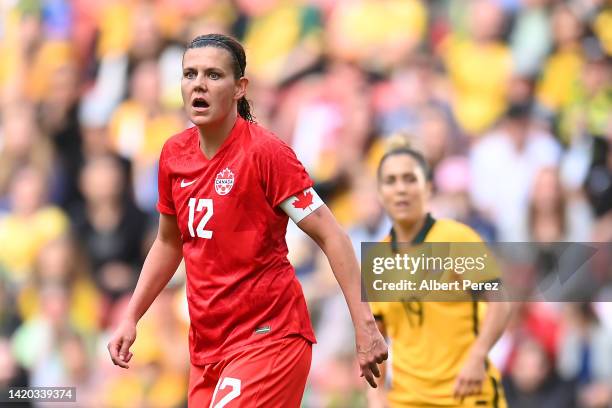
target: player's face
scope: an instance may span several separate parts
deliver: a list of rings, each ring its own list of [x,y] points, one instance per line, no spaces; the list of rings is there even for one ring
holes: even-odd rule
[[[231,113],[236,111],[237,101],[246,93],[247,78],[235,79],[233,68],[233,57],[228,50],[209,46],[207,47],[188,49],[184,55],[183,62],[183,72],[181,84],[182,95],[187,116],[197,126],[207,126],[219,124]]]
[[[384,162],[380,170],[379,187],[379,194],[384,207],[394,223],[411,224],[417,222],[424,217],[427,211],[427,203],[430,193],[430,187],[424,172],[415,159],[406,154],[399,154],[388,157]]]

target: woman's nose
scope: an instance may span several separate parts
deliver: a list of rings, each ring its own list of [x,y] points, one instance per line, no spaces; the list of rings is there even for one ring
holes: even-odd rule
[[[205,75],[203,74],[198,74],[194,82],[194,89],[198,89],[206,90],[207,88],[206,84]]]
[[[395,187],[396,194],[397,193],[404,193],[407,191],[407,187],[406,183],[400,182],[398,182]]]

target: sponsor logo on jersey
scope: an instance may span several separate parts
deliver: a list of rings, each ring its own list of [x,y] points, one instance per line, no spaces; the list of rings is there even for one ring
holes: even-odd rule
[[[271,330],[271,329],[270,325],[268,325],[260,327],[255,330],[255,334],[265,334],[270,332]]]
[[[225,169],[218,173],[215,179],[215,188],[216,192],[220,195],[227,195],[233,187],[234,183],[234,174],[229,168],[225,168]]]
[[[197,181],[197,179],[191,181],[187,181],[184,179],[182,179],[180,185],[181,188],[184,188],[191,185]]]

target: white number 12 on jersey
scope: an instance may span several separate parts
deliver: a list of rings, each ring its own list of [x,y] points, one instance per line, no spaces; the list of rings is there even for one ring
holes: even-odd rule
[[[189,215],[188,226],[191,237],[197,237],[208,239],[211,239],[213,231],[204,229],[205,225],[209,221],[213,214],[213,203],[212,199],[202,199],[190,198],[188,202],[189,210]],[[200,212],[206,207],[206,212],[194,232],[194,220],[196,212]]]
[[[211,408],[223,408],[231,401],[237,397],[241,395],[241,380],[236,378],[224,377],[217,384],[212,397],[211,404]],[[227,386],[231,387],[231,391],[227,394],[213,406],[212,405],[216,399],[217,391],[225,389]]]

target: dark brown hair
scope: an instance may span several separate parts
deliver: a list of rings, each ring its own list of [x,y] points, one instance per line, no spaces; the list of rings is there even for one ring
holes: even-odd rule
[[[243,47],[235,38],[222,34],[208,34],[201,35],[193,39],[186,49],[201,48],[209,46],[224,49],[229,52],[233,60],[233,64],[234,78],[237,80],[244,76],[246,67],[246,55]],[[249,101],[243,96],[237,103],[238,114],[244,119],[251,122],[255,121],[251,111],[251,107]]]

